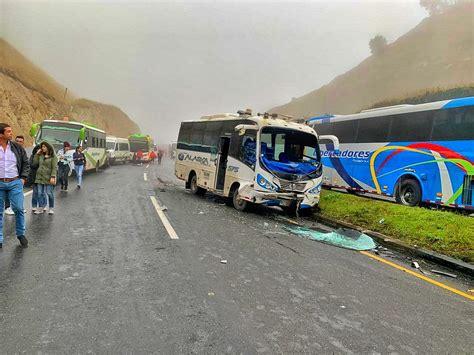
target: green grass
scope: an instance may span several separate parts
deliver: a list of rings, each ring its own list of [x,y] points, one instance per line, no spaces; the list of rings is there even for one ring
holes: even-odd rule
[[[321,194],[320,208],[322,216],[347,222],[365,228],[382,233],[386,235],[403,241],[410,245],[428,249],[472,263],[474,262],[474,218],[450,211],[431,210],[427,208],[406,207],[392,203],[333,191],[323,190]],[[383,217],[384,223],[378,223]]]

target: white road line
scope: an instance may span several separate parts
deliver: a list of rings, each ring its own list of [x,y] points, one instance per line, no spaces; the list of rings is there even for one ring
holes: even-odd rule
[[[148,173],[144,173],[144,181],[148,181],[147,174]]]
[[[28,196],[28,195],[32,194],[33,190],[31,190],[27,191],[25,194],[24,192],[24,197]]]
[[[150,198],[161,220],[171,239],[179,239],[179,238],[174,229],[171,225],[169,221],[166,216],[162,210],[162,208],[158,203],[158,202],[154,196],[150,196]]]

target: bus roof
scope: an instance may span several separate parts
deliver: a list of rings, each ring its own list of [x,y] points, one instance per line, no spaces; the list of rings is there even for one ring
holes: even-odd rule
[[[439,109],[449,109],[468,106],[474,106],[474,97],[467,97],[463,98],[460,98],[413,105],[409,104],[384,107],[366,110],[364,110],[359,113],[344,115],[330,115],[314,117],[307,120],[308,123],[315,124],[319,124],[331,122],[351,120],[374,117],[393,115],[414,112],[427,111]]]
[[[200,120],[190,120],[184,122],[193,122],[214,121],[240,121],[249,120],[255,122],[260,128],[267,127],[287,128],[301,131],[312,134],[316,134],[313,128],[305,124],[298,123],[289,121],[284,119],[271,117],[271,115],[267,116],[263,116],[241,115],[229,113],[222,113],[218,114],[202,116]]]
[[[67,124],[76,125],[81,127],[85,127],[92,130],[98,131],[103,133],[107,133],[106,132],[96,127],[91,126],[85,123],[78,122],[72,121],[53,120],[52,120],[45,120],[41,122],[41,124],[46,123],[54,123]]]

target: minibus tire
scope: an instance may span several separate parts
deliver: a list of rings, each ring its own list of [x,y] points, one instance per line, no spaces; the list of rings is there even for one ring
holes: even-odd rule
[[[412,179],[405,179],[398,183],[396,187],[395,198],[397,203],[407,206],[411,206],[412,207],[420,205],[421,201],[422,195],[421,189],[419,184],[416,180]]]
[[[190,181],[190,192],[196,195],[203,195],[206,193],[206,189],[202,188],[197,185],[197,175],[193,174]]]
[[[242,199],[239,199],[239,190],[237,187],[233,192],[232,200],[234,208],[239,211],[243,211],[247,210],[249,206],[249,202]]]

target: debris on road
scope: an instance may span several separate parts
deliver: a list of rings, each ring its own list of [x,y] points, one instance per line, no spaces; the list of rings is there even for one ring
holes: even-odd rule
[[[430,271],[436,274],[447,276],[453,278],[457,278],[457,275],[456,275],[446,272],[438,270],[431,269],[433,270]]]
[[[227,264],[227,260],[224,259],[222,260],[221,261],[222,264]]]
[[[417,269],[421,268],[420,267],[418,262],[414,261],[411,263],[411,266]]]
[[[213,292],[208,292],[208,296],[215,296],[215,293]]]
[[[204,215],[205,213],[203,211],[199,211],[198,215],[199,214],[200,215]]]
[[[264,226],[267,227],[270,225],[266,222],[264,222]]]
[[[163,206],[159,209],[162,211],[166,211],[167,209],[167,207],[165,206]]]
[[[296,235],[336,246],[354,250],[368,250],[376,248],[376,245],[374,241],[370,236],[355,230],[343,228],[338,229],[332,232],[321,232],[303,227],[283,227],[287,230]]]

